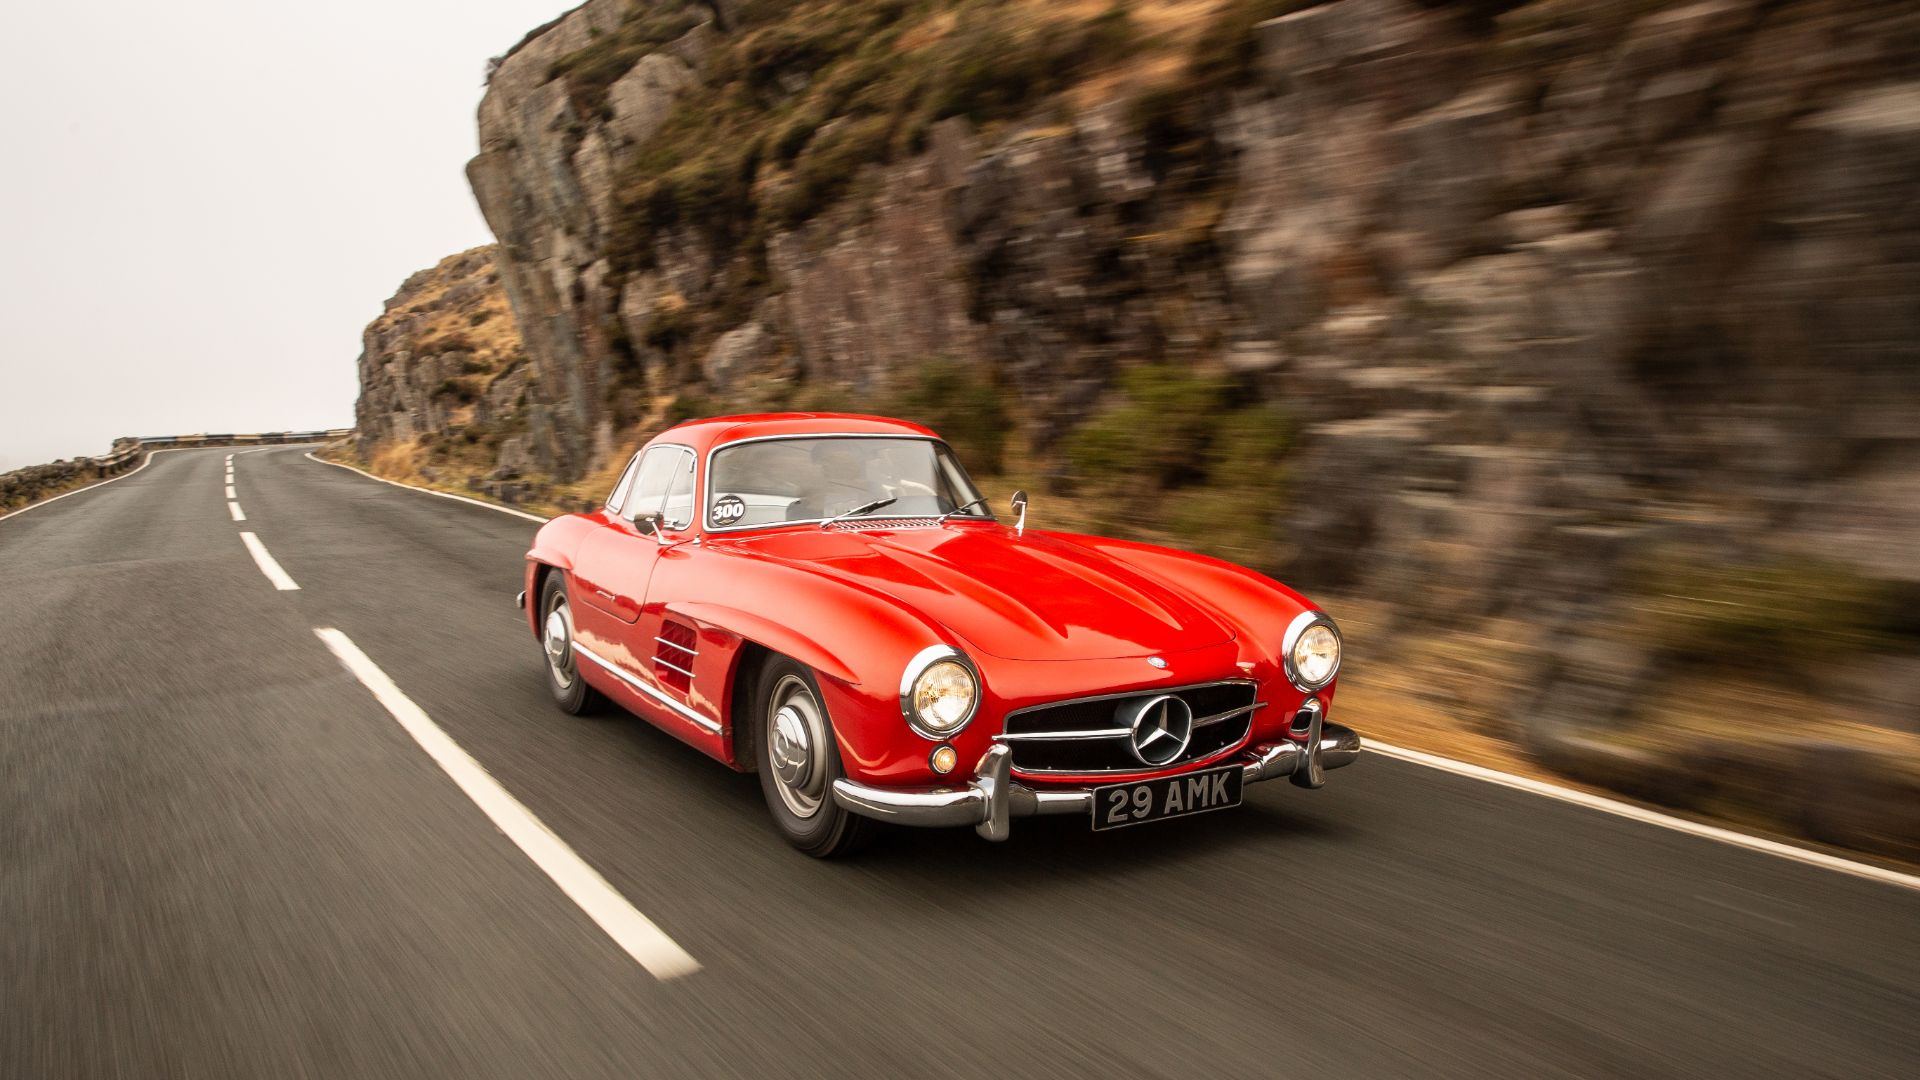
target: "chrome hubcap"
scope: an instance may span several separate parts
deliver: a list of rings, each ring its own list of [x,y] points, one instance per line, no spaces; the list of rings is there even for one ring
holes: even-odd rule
[[[560,600],[549,614],[544,625],[544,647],[552,674],[557,684],[563,689],[570,688],[575,677],[574,662],[571,646],[570,613],[564,600]]]
[[[783,783],[797,787],[803,787],[808,777],[811,748],[804,722],[797,711],[791,705],[781,709],[775,718],[771,751],[771,758],[776,774]]]
[[[824,715],[805,682],[797,676],[787,675],[777,683],[770,697],[766,763],[776,782],[775,786],[787,808],[798,817],[809,818],[819,812],[825,793],[825,773],[818,750],[824,746],[826,737]]]

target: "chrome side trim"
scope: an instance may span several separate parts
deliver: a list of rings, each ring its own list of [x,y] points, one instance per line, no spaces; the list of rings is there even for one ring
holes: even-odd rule
[[[1344,641],[1338,626],[1325,612],[1316,609],[1300,613],[1288,626],[1283,636],[1281,655],[1283,670],[1289,682],[1304,693],[1315,693],[1331,684],[1338,675],[1344,659]],[[1302,680],[1293,659],[1293,651],[1300,638],[1308,628],[1317,623],[1323,623],[1333,632],[1341,647],[1341,654],[1336,661],[1333,671],[1322,681],[1310,684]]]
[[[1131,733],[1131,729],[1122,727],[1109,729],[1092,729],[1080,731],[1061,731],[1018,733],[1004,733],[994,736],[995,742],[1050,741],[1069,741],[1081,739],[1120,738],[1128,737]]]
[[[925,648],[909,660],[903,672],[899,695],[900,708],[905,721],[915,733],[935,742],[944,742],[965,729],[977,715],[984,686],[978,669],[964,653],[947,644],[937,644]],[[965,667],[972,677],[975,688],[974,697],[966,717],[954,728],[944,733],[934,732],[923,728],[912,704],[913,687],[920,675],[936,661],[951,659]]]
[[[694,723],[711,732],[717,733],[722,730],[720,724],[699,714],[687,706],[674,700],[659,690],[643,682],[611,662],[576,642],[571,646],[575,654],[591,662],[605,670],[634,690],[664,705],[677,715]]]
[[[656,655],[653,660],[654,663],[685,676],[690,679],[694,677],[694,673],[677,665],[663,659]]]
[[[697,655],[697,649],[674,642],[659,636],[657,636],[653,639],[660,644],[667,645],[687,654],[690,656]]]

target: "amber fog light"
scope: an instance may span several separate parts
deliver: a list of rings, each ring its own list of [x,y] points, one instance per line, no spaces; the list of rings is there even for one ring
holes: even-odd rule
[[[954,749],[946,744],[936,748],[930,756],[930,764],[935,773],[946,774],[952,771],[956,763],[957,755]]]

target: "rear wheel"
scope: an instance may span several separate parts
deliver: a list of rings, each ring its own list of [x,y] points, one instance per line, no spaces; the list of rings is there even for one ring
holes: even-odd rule
[[[545,658],[548,687],[557,705],[572,716],[586,714],[600,707],[604,699],[580,677],[574,642],[574,622],[564,572],[555,570],[548,573],[541,591],[540,605],[542,650]]]
[[[844,776],[832,724],[812,672],[789,658],[775,657],[763,666],[757,681],[755,724],[757,769],[764,795],[777,830],[796,848],[815,857],[831,857],[855,850],[871,832],[873,823],[840,807],[832,798],[832,782]]]

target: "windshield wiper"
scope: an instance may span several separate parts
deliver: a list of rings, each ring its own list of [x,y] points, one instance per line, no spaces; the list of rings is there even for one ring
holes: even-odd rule
[[[832,524],[848,518],[863,515],[890,505],[897,501],[897,497],[885,497],[862,505],[836,516],[822,521],[819,526],[823,529]]]
[[[975,506],[984,505],[987,501],[986,497],[980,497],[953,509],[941,515],[937,520],[937,524],[943,523],[947,520]]]

